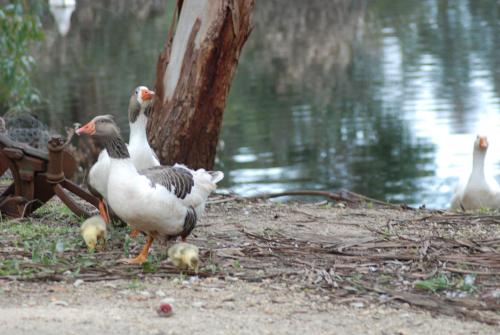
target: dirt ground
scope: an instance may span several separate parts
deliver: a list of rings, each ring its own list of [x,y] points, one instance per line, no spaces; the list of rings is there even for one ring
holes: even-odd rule
[[[152,253],[156,262],[152,269],[118,264],[116,261],[126,247],[133,255],[142,246],[142,237],[124,245],[123,235],[113,234],[107,251],[94,254],[95,262],[86,267],[71,268],[75,255],[87,252],[82,244],[47,269],[29,276],[12,274],[0,276],[0,334],[124,334],[268,334],[498,334],[500,291],[498,254],[500,237],[500,221],[494,214],[474,215],[452,215],[421,210],[405,210],[394,208],[373,208],[372,203],[352,208],[324,202],[311,204],[246,201],[222,197],[213,201],[189,242],[199,246],[202,264],[200,274],[180,274],[164,257],[165,244],[155,244]],[[4,227],[0,244],[0,256],[5,259],[16,256],[25,261],[21,267],[35,267],[25,252],[10,242],[17,237]],[[167,318],[158,317],[156,310],[162,300],[174,306],[174,314]],[[445,286],[419,289],[418,281],[433,280],[445,276]],[[474,273],[473,289],[465,289],[464,277]]]
[[[130,289],[130,282],[121,280],[109,282],[85,283],[76,288],[71,284],[55,284],[11,283],[5,287],[0,304],[0,328],[3,334],[85,334],[237,334],[498,334],[499,329],[476,322],[467,322],[446,316],[432,317],[429,313],[412,309],[407,306],[389,307],[369,304],[361,307],[352,307],[344,302],[340,304],[319,294],[303,292],[278,283],[259,283],[231,282],[208,278],[192,283],[183,283],[165,279],[149,279],[142,282],[140,288]],[[174,314],[167,318],[158,317],[155,310],[163,299],[172,303],[174,307]]]

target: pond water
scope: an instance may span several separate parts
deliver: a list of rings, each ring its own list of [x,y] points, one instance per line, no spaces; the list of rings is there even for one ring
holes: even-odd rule
[[[500,171],[500,5],[497,0],[411,1],[376,0],[370,1],[337,1],[268,0],[258,1],[254,16],[255,28],[244,49],[226,108],[217,165],[226,173],[223,187],[244,195],[292,189],[350,190],[380,199],[432,207],[446,207],[460,176],[466,176],[470,169],[473,142],[477,133],[486,134],[491,142],[486,167],[498,178]],[[156,57],[164,44],[171,8],[157,1],[147,8],[133,9],[123,6],[105,7],[92,2],[80,2],[72,15],[69,29],[65,37],[60,34],[51,13],[44,19],[47,41],[35,52],[39,65],[36,75],[36,82],[47,100],[46,109],[39,113],[56,130],[75,121],[85,121],[95,114],[112,113],[125,127],[128,95],[137,84],[153,85]]]

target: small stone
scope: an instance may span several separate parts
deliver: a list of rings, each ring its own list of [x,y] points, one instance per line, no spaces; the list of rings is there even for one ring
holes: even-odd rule
[[[166,296],[166,295],[163,291],[159,290],[155,292],[155,295],[158,297],[162,298]]]
[[[227,296],[222,298],[222,302],[228,302],[232,301],[231,302],[236,300],[234,296],[235,295],[229,295]]]
[[[350,306],[354,308],[362,308],[366,305],[362,302],[353,302],[349,304],[351,305]]]
[[[391,301],[391,297],[389,295],[385,294],[380,294],[378,298],[379,301],[384,303],[385,302],[389,301],[390,299]]]
[[[57,253],[63,253],[64,251],[64,243],[62,241],[58,241],[55,248]]]
[[[147,298],[151,297],[151,293],[147,291],[141,291],[139,294],[144,297]]]
[[[490,292],[491,297],[495,299],[496,299],[500,298],[500,289],[495,289],[495,290]]]
[[[196,308],[202,308],[204,306],[204,302],[200,301],[196,301],[192,303],[192,306]]]
[[[467,274],[464,278],[464,284],[469,286],[473,286],[475,283],[476,277],[475,275]]]
[[[72,273],[72,272],[68,270],[62,273],[64,274],[62,275],[66,276],[70,276]]]
[[[69,303],[65,301],[61,300],[56,301],[52,302],[53,305],[66,307],[69,306]]]
[[[80,279],[77,279],[73,284],[74,287],[78,287],[84,283],[84,280]]]

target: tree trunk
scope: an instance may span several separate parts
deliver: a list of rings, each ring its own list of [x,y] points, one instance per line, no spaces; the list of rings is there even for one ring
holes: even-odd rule
[[[162,164],[184,163],[190,167],[212,169],[226,100],[241,50],[251,31],[251,14],[255,0],[177,0],[177,7],[164,50],[160,54],[157,65],[155,89],[157,96],[148,129],[150,143],[158,155]]]

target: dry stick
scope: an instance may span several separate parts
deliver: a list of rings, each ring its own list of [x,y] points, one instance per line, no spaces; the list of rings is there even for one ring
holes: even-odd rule
[[[312,190],[291,190],[289,191],[280,192],[274,193],[264,193],[251,197],[247,197],[247,199],[266,199],[287,196],[321,196],[329,198],[336,201],[344,201],[354,203],[355,201],[342,196],[336,193],[326,191]]]
[[[467,274],[474,274],[480,276],[500,276],[500,272],[490,272],[482,271],[464,270],[456,268],[449,267],[445,267],[443,270],[456,273]]]
[[[231,202],[239,199],[239,197],[230,197],[223,199],[219,199],[209,200],[205,203],[209,204],[219,204],[229,202]]]
[[[280,192],[274,193],[265,193],[250,197],[246,197],[246,199],[267,199],[286,196],[320,196],[328,198],[337,201],[342,201],[352,203],[356,203],[362,201],[370,202],[372,203],[397,209],[414,209],[406,205],[398,205],[392,204],[382,201],[365,196],[351,191],[346,190],[342,190],[342,192],[347,194],[356,199],[343,196],[340,194],[326,191],[314,190],[291,190],[289,191]]]
[[[387,206],[395,208],[412,209],[414,209],[406,205],[398,205],[392,204],[382,201],[372,198],[366,196],[347,190],[342,190],[343,193],[346,193],[353,197],[361,199],[365,201],[384,206]]]

